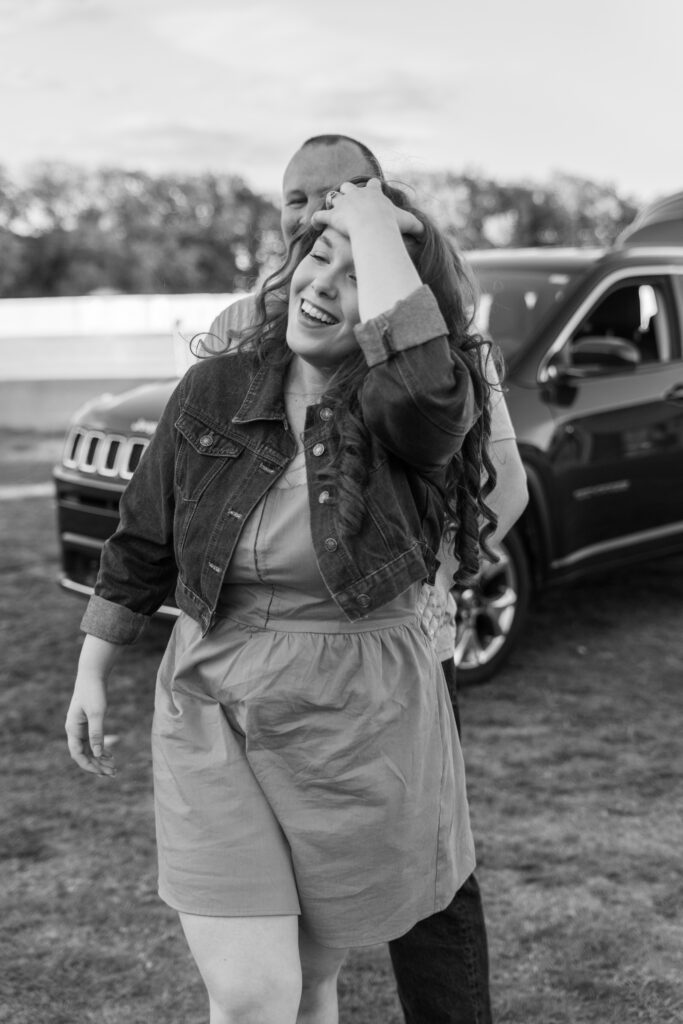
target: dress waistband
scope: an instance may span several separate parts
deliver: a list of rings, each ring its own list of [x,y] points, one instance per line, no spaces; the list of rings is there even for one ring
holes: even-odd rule
[[[216,611],[218,619],[229,619],[255,631],[261,629],[289,633],[353,634],[405,625],[418,625],[416,586],[411,588],[385,605],[369,613],[368,617],[353,621],[347,620],[330,595],[308,594],[289,587],[277,586],[270,587],[260,584],[233,586],[222,591]]]
[[[263,631],[290,633],[337,634],[356,634],[394,628],[400,626],[413,626],[419,628],[418,615],[413,611],[353,621],[296,617],[286,618],[264,617],[218,606],[216,613],[218,619],[232,621],[254,632]]]

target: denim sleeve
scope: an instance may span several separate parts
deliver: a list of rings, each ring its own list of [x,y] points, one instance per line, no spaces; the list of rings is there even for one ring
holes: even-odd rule
[[[175,434],[175,426],[183,384],[182,380],[166,405],[154,435],[121,499],[119,527],[103,546],[99,571],[94,591],[81,623],[82,630],[117,644],[127,644],[135,641],[149,618],[164,601],[174,584],[177,572],[173,545]]]
[[[137,613],[124,606],[105,599],[97,594],[93,594],[90,599],[85,612],[81,621],[81,630],[87,633],[116,644],[129,644],[136,641],[149,620],[148,616]]]
[[[445,466],[461,447],[465,436],[479,415],[475,402],[470,370],[450,345],[446,325],[431,290],[423,285],[389,311],[358,326],[355,333],[369,367],[362,391],[363,414],[368,428],[387,449],[409,464],[424,472],[437,471]]]

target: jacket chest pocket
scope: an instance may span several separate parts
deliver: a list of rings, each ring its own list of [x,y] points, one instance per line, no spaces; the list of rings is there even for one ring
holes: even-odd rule
[[[177,495],[184,501],[196,503],[213,480],[226,466],[233,463],[243,450],[242,446],[226,435],[206,423],[198,416],[183,409],[175,424],[179,437],[175,465],[175,482]]]

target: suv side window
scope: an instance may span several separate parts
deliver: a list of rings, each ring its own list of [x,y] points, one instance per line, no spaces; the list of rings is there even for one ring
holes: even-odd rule
[[[657,279],[638,278],[615,286],[595,305],[572,334],[565,357],[569,365],[577,367],[585,366],[602,367],[603,372],[632,370],[671,361],[672,355],[670,326],[661,281]]]
[[[679,334],[679,339],[683,333],[683,271],[679,271],[673,274],[671,279],[673,286],[674,296],[678,317],[678,322],[680,327]],[[678,351],[674,353],[674,357],[679,359],[683,356],[683,352],[680,345]]]

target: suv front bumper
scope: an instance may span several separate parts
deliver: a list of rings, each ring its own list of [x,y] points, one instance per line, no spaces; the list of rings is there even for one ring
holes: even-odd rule
[[[119,500],[124,488],[120,483],[85,477],[79,472],[56,466],[53,472],[56,490],[58,533],[59,537],[61,566],[59,585],[65,590],[88,598],[93,592],[99,567],[101,549],[104,543],[115,531],[119,520]],[[163,618],[172,619],[178,617],[179,611],[170,597],[159,609],[157,615]]]

